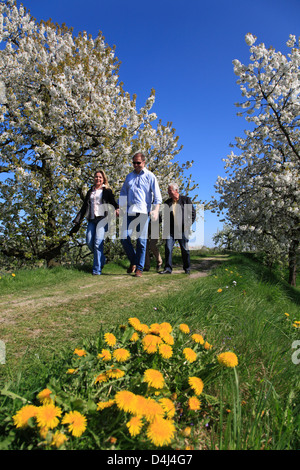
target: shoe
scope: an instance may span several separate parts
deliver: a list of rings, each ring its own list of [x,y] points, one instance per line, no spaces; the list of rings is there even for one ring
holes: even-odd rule
[[[134,277],[142,277],[142,271],[138,270],[136,270]]]
[[[162,267],[162,264],[158,265],[157,264],[156,271],[159,272]]]
[[[143,271],[145,272],[149,272],[150,270],[150,268],[144,268]]]
[[[128,273],[130,274],[135,272],[136,266],[134,265],[130,265],[128,269],[127,268],[127,273]]]
[[[159,274],[171,274],[171,271],[167,270],[162,270],[164,271],[160,271]]]
[[[185,272],[185,274],[190,275],[190,269],[186,269]]]

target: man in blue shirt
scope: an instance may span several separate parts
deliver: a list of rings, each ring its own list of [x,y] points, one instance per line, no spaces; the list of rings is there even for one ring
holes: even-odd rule
[[[153,222],[158,221],[160,204],[162,203],[162,198],[157,179],[154,174],[145,168],[145,157],[142,153],[138,153],[133,156],[133,161],[134,171],[128,174],[121,189],[119,203],[121,209],[126,210],[126,218],[124,216],[121,233],[121,242],[130,262],[130,266],[127,271],[129,274],[135,272],[135,277],[141,277],[144,267],[148,233],[149,215]],[[132,244],[132,239],[135,234],[137,241],[135,250]]]

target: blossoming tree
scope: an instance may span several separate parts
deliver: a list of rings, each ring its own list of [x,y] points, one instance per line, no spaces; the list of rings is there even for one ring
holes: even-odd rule
[[[297,43],[295,36],[290,36],[287,46],[291,49],[289,53],[285,55],[271,47],[267,49],[264,44],[255,45],[256,39],[252,34],[246,34],[246,41],[250,48],[250,65],[244,65],[238,60],[234,60],[234,71],[237,76],[244,101],[236,105],[242,109],[249,127],[243,138],[236,138],[236,147],[240,150],[239,154],[232,152],[225,160],[226,178],[219,177],[215,187],[220,196],[218,203],[219,210],[225,212],[227,222],[236,228],[236,233],[258,249],[276,251],[279,256],[289,255],[289,283],[295,285],[296,276],[297,258],[299,254],[300,224],[300,98],[300,76],[299,72],[300,60],[299,40]]]
[[[22,5],[19,9],[12,0],[0,2],[0,38],[2,46],[0,53],[0,172],[6,175],[0,186],[0,228],[1,250],[4,255],[32,259],[45,259],[48,263],[61,252],[61,247],[69,242],[70,236],[77,237],[78,228],[72,227],[72,221],[92,180],[93,171],[99,167],[108,173],[110,184],[117,196],[125,176],[131,168],[131,154],[137,150],[145,151],[149,169],[156,172],[163,192],[170,178],[179,179],[184,184],[189,184],[184,174],[190,163],[180,166],[174,159],[181,149],[171,123],[164,126],[160,121],[154,129],[152,123],[157,117],[151,111],[155,98],[153,90],[142,109],[136,110],[136,96],[131,97],[124,91],[118,75],[119,63],[114,51],[105,42],[101,33],[94,39],[84,32],[75,37],[72,30],[64,25],[55,25],[50,21],[37,22]]]

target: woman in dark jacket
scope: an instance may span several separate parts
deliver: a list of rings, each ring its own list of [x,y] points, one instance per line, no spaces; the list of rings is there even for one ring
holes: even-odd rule
[[[119,215],[119,210],[112,191],[109,187],[107,176],[103,170],[96,170],[94,177],[94,185],[87,193],[82,206],[74,221],[75,224],[80,224],[85,217],[87,218],[88,222],[86,234],[86,241],[89,248],[94,255],[92,275],[100,275],[105,262],[104,249],[104,244],[105,234],[108,229],[107,217],[108,213],[108,205],[115,207],[116,215]]]

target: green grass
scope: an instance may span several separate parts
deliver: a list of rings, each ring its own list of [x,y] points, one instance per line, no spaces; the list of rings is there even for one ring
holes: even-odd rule
[[[74,348],[96,341],[100,328],[107,332],[135,316],[145,323],[150,324],[156,322],[187,323],[193,332],[201,333],[213,347],[214,354],[228,350],[235,352],[239,360],[235,375],[232,370],[225,370],[213,379],[208,371],[203,379],[213,401],[203,412],[205,425],[195,433],[202,448],[213,449],[298,449],[300,444],[299,423],[299,365],[292,362],[292,342],[299,339],[299,330],[293,326],[293,322],[300,319],[300,293],[298,288],[293,288],[248,256],[236,255],[227,258],[207,277],[190,278],[182,274],[159,276],[150,271],[140,281],[124,275],[125,263],[108,265],[100,280],[91,279],[88,268],[75,269],[57,268],[48,270],[19,271],[14,278],[1,279],[1,296],[8,302],[36,297],[35,311],[24,305],[24,311],[12,310],[2,323],[1,336],[7,343],[7,364],[0,366],[2,374],[2,388],[6,390],[0,402],[0,409],[4,417],[20,408],[20,399],[13,400],[14,394],[31,399],[51,379],[59,380],[63,377]],[[2,418],[2,433],[3,447],[8,446],[7,428],[8,418]],[[196,266],[204,258],[194,253],[192,261]],[[65,303],[54,301],[59,296],[68,298]]]

